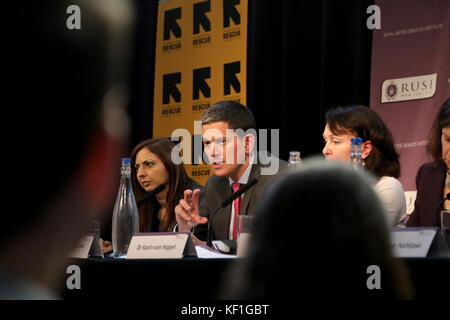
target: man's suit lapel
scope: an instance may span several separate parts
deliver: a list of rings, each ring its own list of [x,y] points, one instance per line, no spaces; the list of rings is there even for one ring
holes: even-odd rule
[[[232,203],[226,207],[219,210],[213,218],[212,225],[213,225],[214,235],[214,239],[228,239],[230,223],[231,221],[231,210],[233,203]],[[228,178],[221,178],[217,183],[215,187],[219,196],[219,199],[217,199],[217,205],[219,204],[232,194],[232,189],[229,183]],[[247,211],[255,190],[256,184],[246,192],[243,197],[240,212],[240,214],[245,215],[247,214]],[[249,177],[249,181],[253,178],[259,179],[260,175],[260,164],[253,164],[251,170]]]
[[[241,206],[240,214],[245,215],[247,214],[247,210],[255,190],[256,185],[252,187],[244,194],[244,195]],[[258,164],[253,164],[251,170],[248,181],[249,181],[254,178],[258,179],[260,175],[260,165]]]
[[[228,234],[230,222],[231,214],[231,205],[229,205],[223,208],[222,208],[217,212],[215,217],[213,217],[214,233],[215,231],[214,237],[217,239],[228,239]],[[217,188],[218,194],[220,198],[216,205],[218,205],[231,195],[232,191],[228,178],[221,178],[218,183]]]

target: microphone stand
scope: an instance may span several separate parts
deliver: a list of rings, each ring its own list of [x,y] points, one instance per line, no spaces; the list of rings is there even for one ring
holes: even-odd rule
[[[213,216],[222,206],[222,204],[221,204],[215,208],[211,213],[208,220],[207,233],[207,244],[210,248],[212,245],[212,238],[211,221]]]

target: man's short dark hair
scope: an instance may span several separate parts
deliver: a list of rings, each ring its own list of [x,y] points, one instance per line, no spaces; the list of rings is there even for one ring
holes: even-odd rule
[[[250,109],[239,103],[234,101],[220,101],[212,106],[206,110],[201,119],[202,124],[208,124],[218,122],[227,122],[230,129],[241,129],[246,131],[250,129],[256,129],[256,123],[253,115]]]

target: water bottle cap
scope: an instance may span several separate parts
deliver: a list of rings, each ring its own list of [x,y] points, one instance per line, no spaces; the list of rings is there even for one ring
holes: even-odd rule
[[[362,139],[358,137],[354,138],[351,138],[351,144],[361,145],[360,144],[362,143]]]
[[[121,160],[121,164],[124,165],[129,165],[131,163],[131,159],[129,158],[122,158]]]

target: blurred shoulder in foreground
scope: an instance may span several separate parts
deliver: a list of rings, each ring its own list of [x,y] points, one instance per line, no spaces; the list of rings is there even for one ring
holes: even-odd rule
[[[7,183],[7,209],[2,216],[3,231],[0,235],[0,279],[0,299],[40,299],[55,298],[64,280],[67,255],[87,231],[92,220],[99,219],[99,213],[109,206],[109,201],[114,198],[113,180],[118,170],[118,160],[124,151],[128,135],[128,127],[124,94],[127,80],[128,50],[133,19],[133,11],[127,0],[70,1],[52,0],[43,2],[9,2],[2,4],[0,26],[2,41],[1,65],[2,75],[2,124],[3,150],[2,165]],[[80,29],[69,27],[75,20],[78,13]]]

